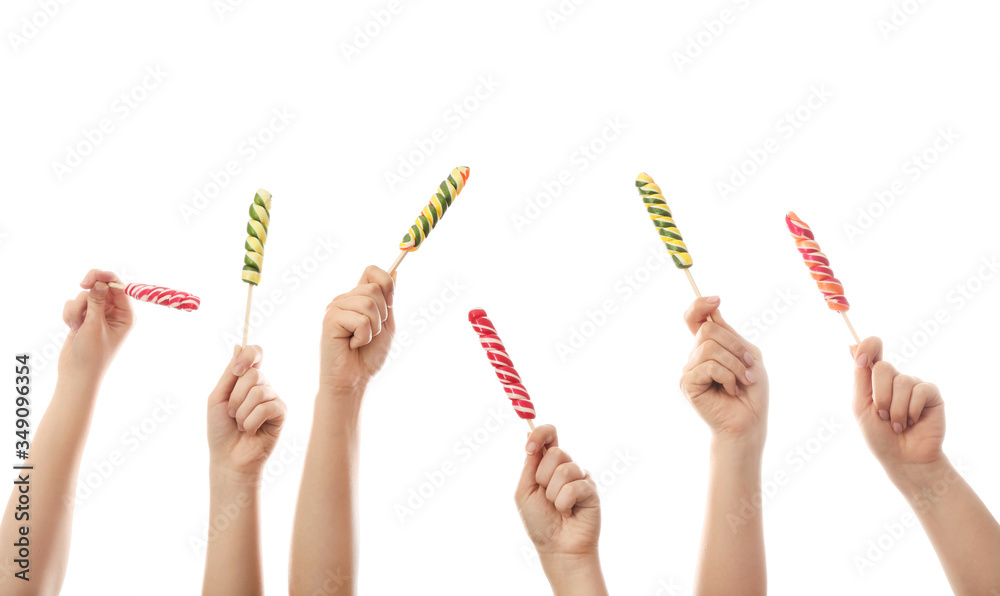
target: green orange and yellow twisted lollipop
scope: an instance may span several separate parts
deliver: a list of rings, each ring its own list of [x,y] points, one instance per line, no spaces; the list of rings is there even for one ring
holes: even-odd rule
[[[405,235],[399,245],[401,252],[393,264],[389,267],[388,273],[393,273],[406,255],[418,249],[430,232],[437,224],[464,188],[470,173],[470,168],[461,166],[453,169],[447,178],[439,186],[438,190],[423,209]]]
[[[246,251],[242,276],[243,281],[252,285],[258,285],[260,281],[263,261],[264,246],[266,242],[268,229],[270,221],[271,196],[269,192],[259,188],[249,209],[250,219],[247,226],[248,235],[245,242]]]
[[[681,269],[687,269],[693,265],[693,261],[673,219],[672,214],[663,196],[660,188],[648,174],[640,173],[637,178],[635,183],[646,207],[647,211],[676,266]]]

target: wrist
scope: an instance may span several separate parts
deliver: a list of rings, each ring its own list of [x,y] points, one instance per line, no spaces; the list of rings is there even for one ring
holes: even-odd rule
[[[227,462],[211,460],[210,465],[210,484],[213,492],[220,491],[226,493],[249,493],[256,494],[260,490],[263,477],[263,469],[255,470],[243,470],[235,468]]]
[[[961,476],[943,453],[940,457],[928,462],[912,464],[882,465],[890,480],[904,496],[909,501],[920,499],[928,490],[932,492],[939,491],[944,487],[955,484]]]
[[[733,459],[748,463],[756,462],[758,464],[762,463],[765,440],[763,433],[744,433],[738,434],[722,432],[713,434],[710,445],[710,450],[713,457],[723,457],[727,459]]]
[[[366,385],[362,385],[350,387],[333,387],[321,385],[316,397],[314,410],[317,415],[335,414],[341,416],[347,416],[352,419],[356,419],[360,413],[361,406],[366,390]]]
[[[607,594],[606,590],[598,552],[595,548],[594,552],[569,554],[563,553],[539,553],[539,560],[556,596],[569,595],[579,596],[589,594]]]
[[[77,399],[95,399],[99,391],[103,378],[103,374],[98,375],[71,371],[67,372],[59,371],[56,383],[55,393],[69,395]]]

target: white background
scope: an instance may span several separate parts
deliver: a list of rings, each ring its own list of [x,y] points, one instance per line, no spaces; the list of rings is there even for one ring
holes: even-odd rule
[[[90,492],[76,511],[66,594],[192,594],[200,589],[204,553],[191,545],[206,529],[208,498],[204,400],[228,359],[242,320],[246,286],[239,281],[248,206],[258,186],[274,193],[273,218],[257,308],[275,291],[285,298],[258,318],[250,340],[266,348],[265,371],[289,405],[290,415],[265,493],[264,546],[268,593],[285,592],[290,529],[316,385],[319,324],[327,301],[352,287],[366,264],[390,265],[400,237],[440,181],[458,164],[472,167],[468,186],[441,226],[401,267],[396,301],[402,347],[370,389],[363,416],[361,585],[363,593],[544,594],[549,590],[512,505],[527,426],[511,416],[483,431],[491,412],[510,410],[466,320],[468,309],[483,306],[493,318],[534,398],[541,422],[557,424],[566,450],[604,482],[601,550],[609,586],[614,594],[683,594],[690,591],[705,497],[708,433],[676,388],[692,343],[681,316],[693,296],[682,274],[671,266],[647,270],[664,253],[632,183],[645,170],[661,184],[695,260],[693,272],[704,293],[722,295],[724,313],[763,348],[772,386],[765,481],[782,471],[789,479],[764,505],[770,585],[774,594],[948,593],[947,583],[923,531],[907,528],[900,539],[882,537],[908,510],[864,446],[850,413],[850,338],[840,318],[825,307],[783,225],[788,208],[811,224],[853,304],[852,318],[861,335],[881,334],[892,353],[918,342],[903,368],[943,387],[949,423],[946,450],[994,512],[1000,509],[997,450],[997,278],[977,282],[984,258],[997,258],[998,5],[992,2],[850,1],[818,4],[785,0],[696,3],[565,1],[561,22],[556,1],[482,4],[402,0],[388,25],[369,24],[388,0],[341,4],[248,1],[229,8],[220,2],[68,2],[48,19],[37,1],[14,0],[3,6],[4,217],[0,219],[2,354],[34,353],[36,422],[53,390],[62,306],[90,267],[115,269],[129,280],[178,287],[202,296],[202,310],[190,315],[138,303],[138,323],[105,382],[84,459],[81,488]],[[448,461],[458,470],[402,523],[396,508]],[[116,449],[126,458],[106,480],[91,474]],[[734,193],[718,189],[741,164],[752,173]],[[880,538],[889,550],[861,573],[857,564]],[[70,147],[89,154],[68,173],[56,174]],[[886,208],[875,197],[896,181],[906,189]],[[111,132],[89,149],[86,136],[107,117]],[[940,309],[949,322],[921,336],[921,324]],[[468,435],[484,442],[472,456],[455,448]],[[13,406],[0,407],[0,438],[12,426]],[[745,162],[769,140],[772,150],[763,166]],[[588,336],[573,353],[560,352],[575,330]],[[614,311],[598,326],[586,321],[608,301]],[[928,148],[948,128],[955,137],[943,152]],[[174,408],[164,422],[152,423],[158,400]],[[814,88],[833,96],[804,108]],[[213,187],[229,161],[240,171]],[[275,109],[293,115],[287,126],[271,118]],[[970,285],[979,292],[959,301],[957,288]],[[419,163],[394,183],[403,160]],[[798,110],[795,129],[777,123]],[[922,169],[911,160],[926,153],[933,162]],[[608,120],[625,126],[616,136],[605,130]],[[249,135],[270,142],[248,151]]]

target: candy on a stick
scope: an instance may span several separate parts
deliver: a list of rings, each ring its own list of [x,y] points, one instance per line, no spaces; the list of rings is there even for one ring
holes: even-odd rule
[[[496,373],[516,412],[519,417],[526,420],[530,428],[534,431],[534,425],[532,421],[535,417],[534,407],[517,371],[514,367],[511,359],[497,333],[493,324],[482,309],[474,309],[469,312],[469,319],[475,332],[478,334],[482,348],[486,351],[487,356]]]
[[[271,194],[263,189],[259,189],[255,195],[254,200],[249,209],[250,218],[247,225],[247,231],[248,235],[245,242],[245,252],[242,280],[248,284],[248,295],[242,345],[246,348],[252,301],[253,288],[260,283],[263,260],[263,255],[270,222]]]
[[[842,284],[834,275],[828,258],[821,250],[810,227],[793,212],[789,211],[785,217],[786,224],[794,239],[797,247],[810,273],[823,295],[828,307],[833,310],[841,313],[856,341],[860,344],[860,339],[847,315],[850,305],[844,294],[844,288]]]
[[[200,298],[192,294],[164,287],[131,283],[126,285],[115,282],[111,282],[108,286],[123,290],[126,294],[134,299],[161,305],[184,311],[196,311],[200,305]]]
[[[660,188],[648,174],[642,173],[637,176],[636,184],[650,217],[668,251],[678,268],[683,269],[691,268],[693,261],[678,229]]]
[[[388,270],[390,274],[397,268],[407,253],[417,250],[433,228],[434,228],[463,189],[470,174],[470,168],[462,166],[453,169],[446,180],[441,183],[438,190],[431,198],[429,203],[423,209],[400,243],[400,254]]]
[[[690,271],[693,264],[693,260],[679,231],[660,188],[648,174],[640,173],[637,177],[635,184],[644,203],[651,219],[676,266],[684,272],[697,298],[703,297]]]
[[[264,246],[266,242],[269,223],[269,215],[271,204],[271,195],[265,189],[259,189],[256,194],[249,210],[250,217],[247,227],[248,235],[245,242],[245,255],[242,276],[243,281],[252,285],[258,285],[260,281],[263,261]]]

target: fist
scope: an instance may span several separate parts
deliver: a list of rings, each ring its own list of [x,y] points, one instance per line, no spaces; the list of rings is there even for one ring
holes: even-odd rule
[[[902,374],[891,364],[882,359],[883,343],[878,337],[870,337],[853,349],[855,360],[855,398],[853,404],[854,414],[872,454],[885,466],[891,467],[932,463],[944,457],[942,448],[945,431],[944,403],[939,389],[933,384],[924,382],[919,378]]]
[[[395,329],[394,317],[392,311],[395,277],[376,267],[370,266],[365,271],[356,287],[348,293],[338,296],[328,305],[323,324],[323,333],[321,345],[321,389],[335,392],[354,391],[365,386],[383,365],[387,356]]]
[[[242,349],[237,346],[234,355],[209,398],[208,409],[208,437],[212,463],[240,477],[252,480],[259,478],[268,458],[275,448],[287,411],[285,404],[267,381],[260,370],[263,354],[260,346],[248,346]]]
[[[685,315],[685,321],[695,337],[695,346],[682,372],[680,383],[681,390],[714,434],[731,438],[750,438],[763,444],[765,438],[768,403],[768,380],[759,349],[739,335],[723,318],[718,309],[720,301],[717,297],[697,298]]]
[[[553,555],[593,555],[597,553],[601,521],[599,500],[596,484],[589,474],[558,446],[556,430],[552,425],[537,427],[529,437],[526,448],[527,457],[515,495],[515,500],[527,533],[542,557]]]

